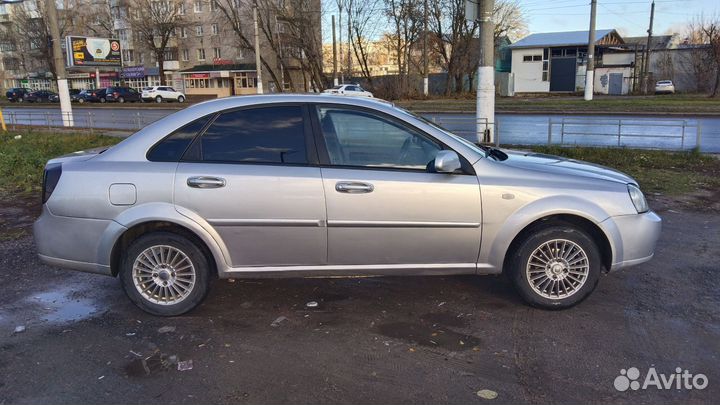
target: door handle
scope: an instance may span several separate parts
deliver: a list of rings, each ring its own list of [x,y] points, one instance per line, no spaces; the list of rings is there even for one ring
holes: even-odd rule
[[[220,188],[225,186],[227,182],[223,178],[203,176],[196,177],[191,177],[187,179],[187,186],[195,188]]]
[[[373,191],[375,187],[371,184],[362,182],[338,182],[335,187],[336,191],[344,193],[369,193]]]

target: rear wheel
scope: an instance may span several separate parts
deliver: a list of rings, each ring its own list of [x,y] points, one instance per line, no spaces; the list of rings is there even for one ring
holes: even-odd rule
[[[19,97],[17,100],[17,102],[21,103],[24,102],[24,98],[23,97]]]
[[[78,103],[83,103],[86,101],[82,98],[79,98],[78,101]]]
[[[120,103],[124,103],[125,101],[126,100],[122,97],[119,97],[118,102]]]
[[[163,100],[161,96],[157,96],[155,99],[156,103],[162,103]]]
[[[120,280],[127,295],[138,307],[152,314],[162,316],[175,316],[188,312],[200,304],[206,295],[209,288],[210,275],[208,259],[197,244],[187,238],[171,232],[154,232],[142,236],[131,243],[122,259],[120,271]]]
[[[548,309],[562,309],[572,307],[586,298],[595,288],[602,270],[602,265],[598,247],[591,237],[583,231],[569,224],[561,224],[541,228],[521,242],[510,261],[509,275],[518,292],[526,302],[533,306]]]
[[[177,100],[179,103],[183,103],[185,101],[185,97],[181,96],[179,96]]]
[[[105,103],[107,102],[106,98],[102,97],[101,99],[100,97],[100,101],[101,103]]]

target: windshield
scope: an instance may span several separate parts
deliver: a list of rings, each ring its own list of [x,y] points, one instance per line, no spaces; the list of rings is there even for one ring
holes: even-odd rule
[[[477,152],[482,154],[487,157],[488,155],[488,148],[482,147],[459,136],[451,132],[434,122],[422,116],[394,105],[393,106],[395,109],[403,113],[420,120],[438,130],[460,142],[467,146],[471,149]]]

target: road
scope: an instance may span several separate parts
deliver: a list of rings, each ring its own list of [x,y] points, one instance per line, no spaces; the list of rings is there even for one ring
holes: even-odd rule
[[[669,118],[665,116],[596,116],[524,114],[497,114],[497,123],[501,144],[542,144],[548,142],[548,126],[552,123],[551,143],[609,146],[618,146],[618,131],[621,135],[620,146],[677,149],[691,149],[697,146],[697,133],[700,126],[700,150],[704,152],[720,153],[720,117],[699,117],[693,116]],[[74,107],[76,126],[133,131],[178,110],[176,105],[166,108],[133,107],[118,108]],[[8,123],[43,126],[62,125],[58,107],[43,107],[31,108],[5,107],[4,112]],[[436,113],[425,116],[459,135],[471,140],[476,140],[474,116],[467,114],[454,114]]]
[[[594,294],[579,306],[565,311],[539,311],[523,304],[503,277],[432,277],[336,279],[240,280],[215,282],[206,303],[186,316],[160,319],[141,312],[126,299],[117,279],[50,268],[37,262],[34,244],[29,236],[0,243],[0,404],[216,403],[220,404],[309,403],[549,403],[570,404],[590,402],[625,404],[715,403],[720,396],[720,281],[717,264],[720,253],[720,215],[688,211],[682,203],[667,206],[651,201],[665,221],[656,256],[651,262],[602,277]],[[641,383],[650,367],[669,376],[678,367],[706,375],[710,383],[704,390],[616,390],[612,384],[623,368],[636,367],[641,371]],[[0,215],[32,221],[33,210],[2,203]],[[485,388],[499,393],[494,402],[481,399],[476,393]],[[192,360],[193,369],[179,372],[176,362]],[[318,301],[318,308],[306,308],[308,301]],[[27,328],[21,333],[12,332],[18,325]]]

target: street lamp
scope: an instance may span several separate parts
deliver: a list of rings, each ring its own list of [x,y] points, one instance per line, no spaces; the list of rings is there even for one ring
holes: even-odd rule
[[[58,88],[63,125],[71,128],[74,124],[68,84],[67,82],[65,64],[62,53],[57,10],[55,0],[45,0],[46,8],[46,16],[50,31],[51,40],[53,49],[53,55]],[[0,0],[0,5],[5,4],[16,4],[21,3],[25,0]]]

